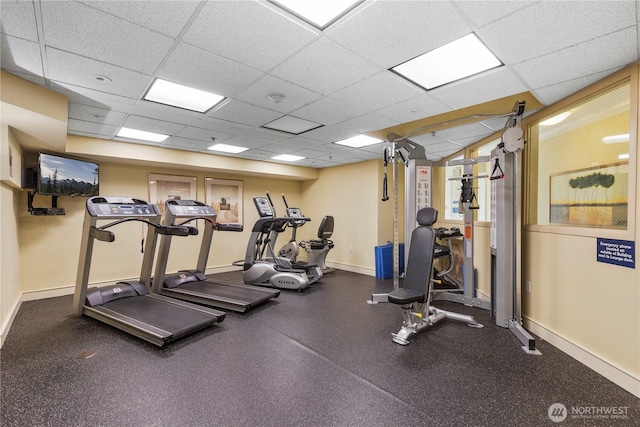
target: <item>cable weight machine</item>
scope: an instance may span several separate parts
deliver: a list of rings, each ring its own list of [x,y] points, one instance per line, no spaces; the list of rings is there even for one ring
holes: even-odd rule
[[[520,210],[521,167],[518,154],[524,147],[523,131],[520,126],[525,107],[525,101],[518,101],[510,113],[473,115],[416,129],[404,137],[392,133],[388,135],[389,144],[384,152],[383,202],[389,200],[387,170],[390,162],[392,167],[393,217],[393,289],[399,289],[399,236],[398,226],[399,214],[398,205],[399,185],[398,162],[402,161],[406,167],[404,187],[405,195],[405,231],[404,240],[405,248],[410,246],[412,230],[417,226],[416,216],[419,209],[431,206],[431,179],[433,167],[463,165],[463,176],[455,179],[461,180],[461,190],[460,203],[464,210],[464,257],[463,294],[448,292],[434,293],[433,300],[447,300],[488,310],[498,326],[510,329],[523,345],[523,350],[530,354],[540,354],[535,345],[535,339],[522,327],[521,310],[520,273],[521,269]],[[502,135],[502,142],[487,156],[470,159],[436,162],[427,160],[424,148],[408,138],[457,122],[466,122],[472,119],[493,119],[501,117],[507,118]],[[489,178],[491,182],[491,301],[475,297],[475,270],[473,264],[473,224],[474,210],[478,209],[473,180]],[[490,161],[493,167],[492,175],[473,175],[473,165]],[[388,294],[373,294],[369,303],[387,302]],[[405,249],[405,259],[401,261],[406,265],[409,253]]]
[[[416,194],[416,186],[420,186],[420,197],[405,197],[405,213],[406,217],[404,238],[405,248],[409,247],[412,231],[416,223],[416,214],[419,208],[431,206],[430,192],[431,188],[431,166],[432,162],[427,160],[424,147],[406,138],[399,139],[398,135],[392,133],[388,136],[390,144],[384,151],[384,169],[382,202],[389,201],[388,190],[387,168],[390,161],[392,167],[393,215],[393,277],[394,289],[399,288],[399,224],[399,196],[399,180],[398,161],[400,160],[406,165],[405,176],[405,188],[406,194]],[[401,261],[406,265],[408,254],[405,250],[405,259]],[[407,193],[408,184],[412,187],[413,191]],[[411,219],[407,216],[407,212],[413,212]],[[407,151],[407,157],[403,155],[402,150]]]

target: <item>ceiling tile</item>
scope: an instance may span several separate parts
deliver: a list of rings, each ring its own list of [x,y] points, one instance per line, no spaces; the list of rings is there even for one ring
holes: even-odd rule
[[[387,145],[388,141],[385,141],[380,143],[360,148],[363,152],[364,151],[375,154],[378,156],[382,159],[383,157],[384,149]]]
[[[271,157],[278,154],[272,152],[266,151],[259,149],[252,149],[242,153],[239,157],[253,159],[257,160],[270,161]]]
[[[447,105],[429,94],[426,93],[415,98],[397,103],[393,105],[377,110],[376,114],[382,116],[400,123],[405,123],[440,114],[451,111],[452,107]]]
[[[126,113],[115,111],[111,111],[107,109],[94,107],[92,106],[79,104],[70,102],[68,115],[70,119],[74,119],[91,122],[104,124],[106,125],[119,126],[126,116]]]
[[[265,75],[245,90],[237,94],[236,98],[250,104],[281,112],[287,114],[322,97],[317,93],[275,77],[269,75]],[[271,94],[278,94],[284,96],[277,104],[267,97]]]
[[[305,149],[298,150],[294,149],[288,152],[290,154],[307,158],[314,158],[322,156],[327,155],[327,153],[323,151],[315,150],[307,148],[303,148]]]
[[[224,96],[231,96],[245,89],[251,83],[258,79],[263,74],[256,70],[195,47],[181,42],[171,54],[157,76],[173,82],[183,84],[194,88],[211,92]]]
[[[282,113],[265,108],[259,107],[235,100],[232,100],[223,107],[207,114],[210,116],[218,118],[220,119],[252,126],[258,127],[265,123],[272,121],[282,116]]]
[[[537,89],[534,92],[537,98],[546,105],[550,105],[596,82],[617,71],[617,69],[613,69],[572,80],[566,81]]]
[[[361,81],[349,87],[332,94],[331,97],[337,99],[366,111],[373,111],[419,96],[425,92],[405,80],[388,71],[384,71]]]
[[[44,75],[40,51],[40,46],[38,43],[2,34],[1,40],[0,61],[3,69],[14,73],[18,72],[20,73],[34,75],[43,77]]]
[[[49,67],[49,78],[62,83],[68,83],[95,90],[123,96],[141,96],[150,81],[150,76],[126,69],[103,63],[56,49],[46,48]],[[107,76],[111,81],[98,81],[95,76]]]
[[[502,131],[504,128],[508,120],[512,121],[513,120],[506,117],[498,117],[500,118],[489,119],[480,121],[479,123],[484,126],[488,129],[492,131]],[[526,105],[525,108],[526,110]]]
[[[454,108],[459,109],[520,93],[528,91],[528,89],[507,67],[501,67],[433,90],[429,92],[433,97]]]
[[[115,134],[118,129],[118,126],[109,125],[87,121],[79,120],[71,118],[68,121],[68,130],[70,131],[88,133],[95,135],[99,135],[104,138],[111,139]]]
[[[340,22],[327,32],[327,37],[342,46],[385,69],[390,68],[471,32],[471,28],[453,7],[448,2],[440,1],[377,1],[351,18]]]
[[[111,64],[137,71],[150,74],[155,71],[173,44],[173,39],[79,3],[68,1],[45,1],[40,3],[42,11],[44,31],[47,45],[56,48]]]
[[[534,89],[539,88],[593,74],[630,64],[638,60],[638,51],[632,47],[637,46],[637,28],[629,28],[624,30],[614,33],[574,46],[518,64],[514,68],[529,84]]]
[[[271,156],[274,156],[278,154],[288,154],[295,150],[292,146],[288,145],[280,144],[268,144],[261,147],[260,146],[261,151],[267,152],[271,153]]]
[[[425,147],[425,151],[428,153],[441,153],[446,152],[453,153],[458,151],[465,147],[465,145],[455,143],[451,141],[445,141],[443,142],[431,144]]]
[[[478,123],[472,123],[435,131],[436,136],[444,140],[449,140],[457,142],[462,139],[467,138],[474,138],[478,140],[494,133],[490,130]]]
[[[466,1],[461,1],[455,0],[455,5],[459,7],[467,18],[476,26],[481,27],[496,21],[515,12],[538,2],[538,0],[534,1],[514,0],[502,0],[494,1],[490,0],[476,1],[478,0]]]
[[[330,94],[376,73],[380,70],[368,62],[330,41],[322,38],[288,59],[274,70],[270,74],[324,95]]]
[[[97,107],[106,109],[115,108],[120,111],[126,112],[134,106],[135,99],[128,98],[110,93],[82,87],[62,82],[50,81],[50,88],[66,96],[70,102]]]
[[[189,150],[197,150],[195,151],[205,150],[209,147],[213,145],[214,143],[210,141],[204,141],[173,136],[159,144],[164,147],[168,147],[184,149]]]
[[[315,168],[325,168],[335,166],[339,164],[334,162],[319,159],[315,158],[307,158],[309,159],[304,159],[296,163],[299,164],[297,165]]]
[[[295,110],[290,114],[303,119],[310,120],[326,125],[330,125],[344,120],[350,118],[364,114],[365,111],[335,99],[324,97],[302,108]]]
[[[257,2],[251,1],[209,1],[205,6],[184,36],[184,41],[204,49],[212,50],[219,55],[263,71],[268,71],[286,59],[292,54],[311,42],[317,37],[313,32]]]
[[[252,149],[260,148],[270,144],[270,142],[265,140],[248,137],[243,135],[239,136],[240,135],[234,135],[234,136],[224,141],[225,144],[235,145],[238,146],[247,147]]]
[[[98,9],[131,22],[173,38],[178,36],[198,6],[198,2],[194,1],[114,1],[102,1],[80,1],[86,5]]]
[[[315,157],[293,164],[320,167],[380,158],[380,146],[354,149],[333,144],[337,140],[449,112],[527,90],[548,105],[638,60],[638,2],[628,1],[401,1],[366,1],[322,33],[264,1],[117,2],[1,1],[2,69],[68,96],[71,134],[110,138],[94,132],[110,132],[130,115],[129,123],[172,134],[163,147],[204,152],[212,140],[251,148],[248,152],[232,156],[270,161],[273,151],[313,153]],[[506,65],[502,68],[427,93],[389,72],[388,68],[465,35],[474,30]],[[139,100],[156,76],[228,96],[228,100],[205,114]],[[504,127],[504,117],[465,127],[459,127],[417,137],[428,149],[430,159],[453,153]],[[326,125],[299,136],[259,128],[264,123],[288,114]],[[271,93],[285,96],[278,104],[267,98]],[[96,75],[105,75],[113,81],[97,81]],[[130,141],[155,147],[159,144]]]
[[[1,30],[3,35],[9,35],[28,40],[38,42],[39,38],[37,32],[36,21],[34,13],[34,3],[26,1],[6,1],[0,1],[0,18]]]
[[[184,128],[180,131],[174,134],[177,137],[181,137],[189,139],[202,141],[207,144],[207,147],[216,143],[222,142],[227,140],[233,137],[233,135],[217,131],[201,128],[190,126]],[[211,140],[215,137],[215,142]]]
[[[351,130],[356,132],[363,133],[374,131],[394,126],[400,124],[400,123],[381,116],[374,113],[370,113],[340,122],[336,126]]]
[[[341,140],[358,135],[358,133],[336,126],[324,126],[324,127],[307,132],[304,135],[304,137],[310,139],[315,140],[326,143],[330,143]]]
[[[121,126],[124,127],[140,130],[159,133],[167,135],[175,135],[184,129],[185,126],[181,124],[162,121],[146,117],[137,116],[133,115],[129,115]]]
[[[636,25],[636,12],[637,2],[631,1],[541,1],[478,30],[481,39],[503,60],[514,64],[567,48],[621,29]]]

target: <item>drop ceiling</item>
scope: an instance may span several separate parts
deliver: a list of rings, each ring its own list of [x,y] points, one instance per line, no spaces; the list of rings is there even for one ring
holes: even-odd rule
[[[363,133],[374,135],[422,119],[459,111],[472,112],[475,106],[527,93],[537,108],[551,104],[639,60],[638,1],[365,1],[322,31],[266,1],[0,1],[2,43],[1,64],[3,70],[66,95],[69,102],[68,134],[141,144],[115,136],[122,126],[171,135],[160,147],[267,161],[280,153],[306,157],[296,165],[320,168],[380,158],[383,144],[358,149],[339,146],[332,143]],[[391,67],[473,32],[505,65],[427,92],[389,71]],[[202,114],[141,100],[156,77],[226,96],[226,101]],[[493,119],[449,128],[415,139],[425,146],[428,158],[436,160],[451,155],[501,129],[505,122]],[[297,135],[269,129],[262,126],[286,115],[321,124],[319,128]],[[239,154],[214,154],[206,149],[215,142],[251,148]],[[276,103],[272,94],[283,96]]]

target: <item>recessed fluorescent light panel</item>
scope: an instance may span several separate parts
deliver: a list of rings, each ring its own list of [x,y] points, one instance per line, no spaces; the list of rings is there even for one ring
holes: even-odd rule
[[[475,34],[470,34],[415,58],[394,67],[390,70],[428,90],[504,65],[501,61],[481,42]]]
[[[284,154],[273,157],[270,158],[274,160],[275,160],[292,162],[301,160],[305,158],[306,157],[292,155],[288,154]]]
[[[619,135],[613,135],[602,138],[602,140],[605,144],[620,143],[629,142],[630,136],[630,134],[621,134]]]
[[[629,153],[626,153],[618,155],[618,158],[621,160],[625,160],[629,159]]]
[[[154,102],[198,112],[203,113],[209,110],[225,98],[219,95],[164,80],[160,79],[156,79],[146,94],[143,99]]]
[[[354,148],[359,148],[380,143],[384,141],[379,140],[381,139],[371,137],[366,135],[360,135],[343,140],[334,142],[336,144],[347,146]]]
[[[143,140],[153,142],[161,142],[167,139],[170,135],[167,135],[151,132],[122,127],[119,131],[116,136],[124,138]]]
[[[303,20],[308,23],[321,30],[325,29],[330,25],[338,20],[352,10],[364,0],[338,0],[320,1],[298,0],[271,0],[270,2]]]
[[[242,152],[247,151],[249,148],[218,143],[207,148],[208,150],[236,154]]]
[[[275,120],[261,126],[261,127],[288,133],[298,135],[308,131],[322,127],[324,125],[313,122],[295,117],[291,116],[284,116]]]

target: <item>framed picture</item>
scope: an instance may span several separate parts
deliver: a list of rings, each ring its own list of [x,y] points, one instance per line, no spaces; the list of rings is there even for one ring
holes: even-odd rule
[[[217,213],[217,222],[243,225],[243,181],[209,178],[205,178],[205,187],[206,203],[215,209]]]
[[[150,203],[157,204],[164,215],[165,200],[179,199],[196,200],[197,194],[197,178],[192,176],[182,176],[158,174],[154,173],[149,173],[149,199]]]
[[[627,162],[606,165],[555,174],[550,176],[550,206],[549,217],[550,223],[605,228],[626,228],[628,215],[628,196],[629,166]]]

